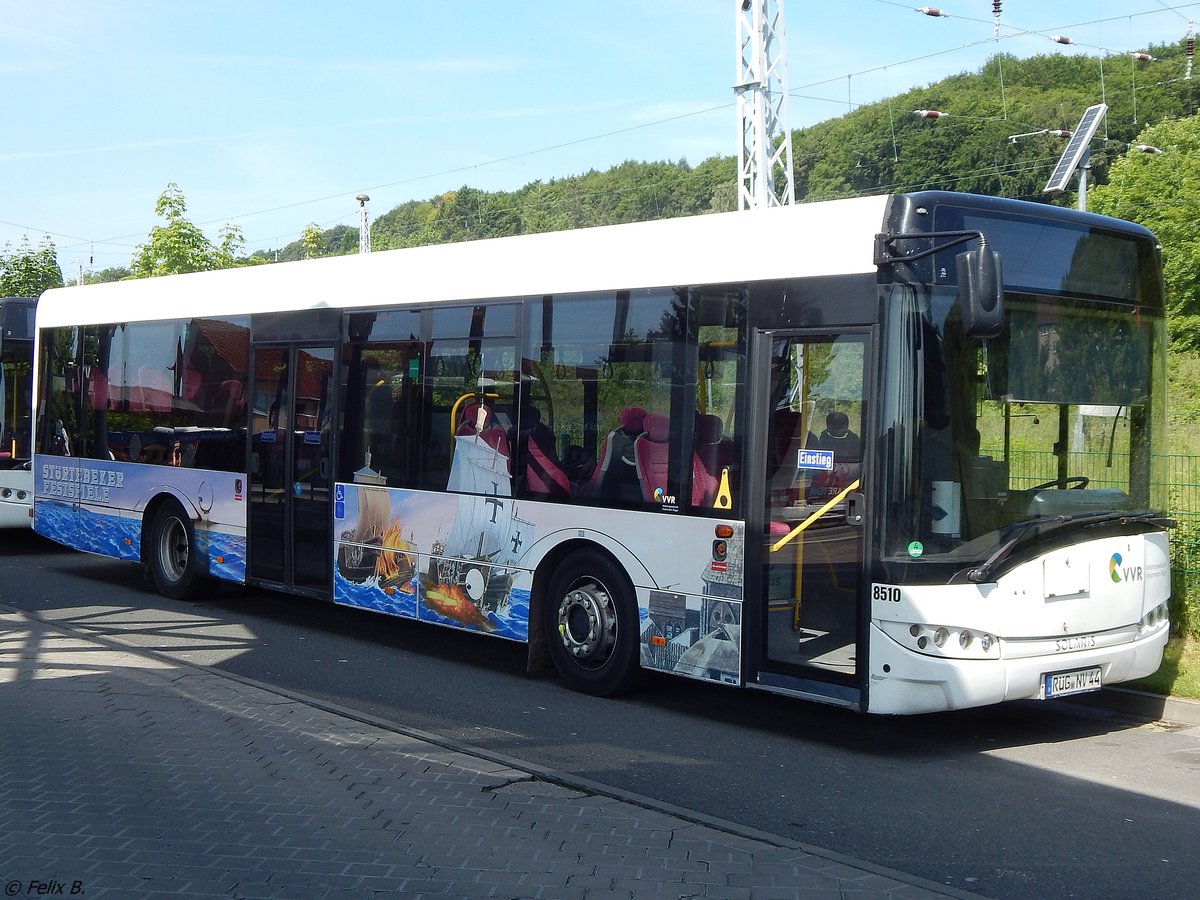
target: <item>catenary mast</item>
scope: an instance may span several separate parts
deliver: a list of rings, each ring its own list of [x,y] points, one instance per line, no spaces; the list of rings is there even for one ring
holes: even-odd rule
[[[750,209],[758,207],[790,205],[794,202],[794,183],[791,136],[787,112],[788,105],[784,32],[783,0],[736,0],[738,76],[735,86],[739,124],[739,209]]]

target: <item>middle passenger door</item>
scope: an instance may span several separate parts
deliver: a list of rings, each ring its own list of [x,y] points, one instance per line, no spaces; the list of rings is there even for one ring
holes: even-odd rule
[[[326,598],[331,591],[331,536],[330,532],[331,432],[337,421],[334,413],[336,358],[333,345],[295,345],[287,346],[255,346],[252,353],[254,380],[249,477],[250,485],[248,552],[250,581]]]

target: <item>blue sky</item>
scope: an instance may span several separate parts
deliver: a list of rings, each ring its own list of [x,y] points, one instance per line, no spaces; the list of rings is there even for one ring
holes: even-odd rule
[[[214,236],[227,220],[242,227],[248,250],[283,247],[309,224],[358,226],[357,193],[369,192],[371,215],[466,185],[494,191],[610,167],[626,160],[701,160],[737,152],[735,0],[606,0],[600,3],[476,0],[437,3],[381,2],[118,0],[45,0],[40,4],[8,2],[0,23],[0,71],[5,97],[0,147],[0,245],[52,235],[68,280],[77,270],[125,265],[155,223],[154,202],[169,182],[178,182],[188,201],[188,217]],[[976,68],[999,49],[1021,56],[1047,52],[1124,52],[1185,37],[1200,3],[1178,0],[1003,0],[1001,42],[993,42],[992,0],[934,0],[950,18],[931,18],[913,11],[924,3],[877,0],[785,0],[791,125],[797,128],[841,114],[850,106]],[[1060,47],[1049,36],[1066,33],[1077,46]]]

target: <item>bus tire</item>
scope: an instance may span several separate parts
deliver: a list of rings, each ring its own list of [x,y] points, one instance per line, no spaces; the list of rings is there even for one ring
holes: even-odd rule
[[[633,688],[640,676],[640,634],[638,614],[633,587],[625,573],[609,556],[596,550],[580,550],[565,559],[553,570],[542,606],[543,622],[549,654],[556,670],[572,689],[596,696],[612,696]]]
[[[169,498],[158,507],[151,522],[147,559],[157,590],[166,597],[177,600],[192,600],[198,593],[202,580],[199,555],[196,551],[194,528],[191,520],[177,501]]]

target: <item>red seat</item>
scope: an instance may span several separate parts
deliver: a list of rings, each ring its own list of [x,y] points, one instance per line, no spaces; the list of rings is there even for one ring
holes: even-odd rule
[[[634,441],[635,460],[643,499],[647,501],[655,501],[655,491],[660,491],[659,502],[662,494],[668,487],[670,420],[668,416],[657,414],[648,414],[645,419],[645,432]]]
[[[485,404],[469,403],[460,410],[459,423],[455,433],[459,436],[478,435],[486,444],[506,458],[510,476],[512,465],[510,455],[508,436],[504,428],[497,423],[493,410]]]
[[[525,472],[524,487],[527,492],[552,497],[566,497],[571,495],[571,483],[559,459],[555,446],[555,439],[552,431],[540,421],[540,411],[532,407],[527,407],[522,411],[518,436],[518,453]]]
[[[721,441],[723,425],[718,416],[705,415],[697,419],[696,438],[691,460],[691,483],[690,502],[693,507],[708,507],[714,503],[720,484],[720,476],[731,446]],[[633,443],[643,500],[661,502],[661,496],[655,497],[655,491],[665,492],[669,489],[670,443],[670,417],[659,414],[649,414],[645,421],[646,432]]]

